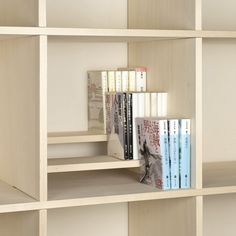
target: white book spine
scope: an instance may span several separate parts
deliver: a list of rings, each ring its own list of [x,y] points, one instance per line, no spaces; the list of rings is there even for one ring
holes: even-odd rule
[[[150,117],[151,115],[151,104],[150,93],[144,93],[145,95],[145,117]]]
[[[115,74],[115,71],[108,71],[108,91],[111,92],[115,92],[116,90]]]
[[[134,70],[130,70],[132,71],[129,71],[129,91],[136,91],[136,72]]]
[[[122,92],[127,92],[129,89],[129,75],[128,71],[122,71]]]
[[[145,92],[146,90],[146,80],[147,74],[145,70],[143,70],[137,69],[136,72],[136,90],[139,91]]]
[[[158,93],[151,93],[151,117],[157,117],[158,115],[158,105],[157,107],[158,102],[157,104],[158,100],[157,101],[158,97]]]
[[[143,93],[138,93],[138,117],[144,117],[145,115],[145,94]]]
[[[133,159],[135,160],[139,159],[138,154],[138,150],[137,137],[137,133],[135,120],[138,116],[139,103],[138,102],[138,93],[133,93],[133,95],[132,102],[133,100],[132,109],[133,107],[132,112],[133,128]]]
[[[115,76],[116,90],[115,88],[116,92],[122,92],[122,76],[121,71],[115,71]]]

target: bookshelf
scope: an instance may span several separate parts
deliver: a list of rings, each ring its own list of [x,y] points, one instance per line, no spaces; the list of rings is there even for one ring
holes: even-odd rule
[[[234,150],[236,127],[234,123],[236,113],[234,109],[235,94],[236,26],[235,16],[236,4],[234,0],[227,0],[223,3],[210,0],[151,0],[147,1],[137,0],[101,0],[98,7],[95,0],[9,0],[0,2],[0,103],[1,111],[0,134],[0,235],[18,236],[113,235],[130,236],[155,235],[159,233],[164,236],[177,235],[186,236],[235,235],[234,220],[225,222],[224,219],[234,219],[236,210],[235,202],[236,190],[236,163]],[[189,117],[192,122],[192,189],[173,191],[160,191],[138,183],[137,170],[140,161],[123,161],[107,156],[106,149],[107,136],[99,132],[87,132],[87,102],[86,71],[90,70],[131,66],[142,65],[148,68],[148,90],[166,91],[169,95],[168,106],[170,116]]]

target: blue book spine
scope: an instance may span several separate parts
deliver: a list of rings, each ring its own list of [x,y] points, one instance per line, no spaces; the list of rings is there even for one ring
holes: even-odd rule
[[[168,130],[168,124],[167,120],[159,120],[160,139],[160,149],[162,158],[163,178],[163,189],[166,190],[170,189],[170,164],[169,153],[169,149]]]
[[[168,121],[169,131],[169,142],[170,160],[170,169],[171,187],[173,189],[179,189],[180,185],[179,187],[179,120],[175,119],[172,119]]]
[[[188,119],[183,119],[181,120],[180,121],[180,187],[184,189],[192,187],[191,186],[191,180],[190,176],[191,172],[191,159],[190,140],[190,120]]]

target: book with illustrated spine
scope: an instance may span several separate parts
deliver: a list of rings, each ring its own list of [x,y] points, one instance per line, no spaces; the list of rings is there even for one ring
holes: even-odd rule
[[[140,159],[141,159],[141,173],[140,182],[165,190],[170,189],[170,169],[169,152],[168,131],[168,127],[167,120],[161,120],[154,118],[136,118],[137,139]]]
[[[192,187],[191,186],[191,180],[190,176],[191,166],[191,159],[190,140],[190,119],[182,119],[178,122],[180,122],[180,160],[179,158],[180,166],[180,188],[184,188],[183,189]]]
[[[100,130],[104,133],[106,133],[106,122],[105,95],[107,91],[108,93],[108,84],[107,71],[88,71],[87,75],[88,77],[88,129],[91,130]]]
[[[170,167],[171,179],[171,188],[174,189],[179,189],[179,120],[177,119],[170,119],[169,121],[168,119],[169,135],[169,148],[171,168]]]

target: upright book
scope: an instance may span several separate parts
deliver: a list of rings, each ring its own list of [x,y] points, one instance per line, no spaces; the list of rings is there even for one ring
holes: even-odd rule
[[[88,129],[91,130],[100,130],[105,133],[106,133],[106,117],[105,100],[105,94],[108,90],[108,80],[107,71],[88,71]]]
[[[186,188],[190,188],[191,186],[191,179],[190,175],[191,169],[191,159],[190,140],[190,119],[181,119],[180,122],[180,187],[184,189]]]
[[[168,131],[168,127],[167,120],[161,120],[154,118],[136,118],[137,138],[140,158],[141,160],[141,175],[140,182],[165,190],[170,189],[170,167],[169,154]]]
[[[179,120],[177,119],[170,119],[169,121],[168,119],[169,137],[169,142],[170,164],[171,162],[170,168],[171,184],[171,188],[174,189],[179,189]]]

